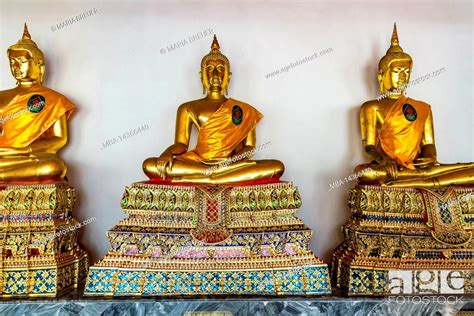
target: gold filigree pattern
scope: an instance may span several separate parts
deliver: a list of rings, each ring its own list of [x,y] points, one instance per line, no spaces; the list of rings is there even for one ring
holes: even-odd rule
[[[107,233],[112,248],[104,259],[90,269],[85,295],[154,295],[225,294],[303,294],[308,293],[321,294],[330,292],[327,266],[312,253],[309,247],[312,232],[296,215],[301,202],[297,188],[290,183],[283,182],[262,185],[246,186],[198,186],[135,184],[126,188],[121,205],[129,216]]]
[[[76,199],[74,189],[65,183],[55,183],[36,185],[13,185],[0,188],[0,253],[2,264],[0,271],[3,282],[0,282],[0,297],[37,296],[44,296],[51,297],[58,296],[84,281],[88,263],[87,254],[77,244],[78,222],[70,215]]]
[[[474,207],[474,187],[458,187],[446,188],[436,196],[421,189],[358,185],[350,191],[348,204],[352,215],[348,223],[343,226],[344,241],[336,250],[333,256],[333,281],[350,294],[389,294],[382,283],[387,281],[380,277],[378,286],[372,282],[377,275],[374,271],[378,269],[381,271],[410,269],[415,270],[454,269],[473,273],[474,267],[474,242],[472,238],[466,239],[464,234],[470,237],[474,228],[474,221],[471,215]],[[367,288],[367,275],[370,275],[370,284]]]

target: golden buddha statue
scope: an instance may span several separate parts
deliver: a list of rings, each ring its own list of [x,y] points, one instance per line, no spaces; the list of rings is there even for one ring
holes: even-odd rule
[[[430,105],[426,103],[412,99],[406,96],[406,88],[408,84],[412,67],[412,59],[399,45],[396,24],[394,27],[390,47],[379,63],[378,79],[382,96],[388,96],[380,100],[372,100],[362,104],[360,112],[360,121],[363,147],[366,153],[374,162],[357,166],[355,171],[363,174],[359,179],[359,184],[377,184],[402,187],[431,187],[449,185],[463,185],[474,184],[474,163],[441,164],[437,162],[432,113]]]
[[[206,97],[185,103],[178,107],[175,134],[175,142],[162,153],[160,157],[147,158],[143,164],[143,170],[152,181],[168,181],[174,183],[202,183],[213,184],[277,180],[284,173],[284,165],[278,160],[248,160],[255,151],[256,141],[256,126],[263,117],[256,109],[246,103],[225,97],[231,76],[229,59],[220,52],[220,47],[215,35],[209,53],[201,60],[201,79]],[[193,125],[198,129],[197,145],[194,149],[189,150],[190,137]]]
[[[0,182],[9,182],[54,181],[64,179],[67,169],[65,163],[57,156],[57,152],[67,143],[67,119],[74,109],[74,105],[62,95],[42,85],[45,72],[45,62],[43,53],[32,39],[25,24],[23,36],[17,43],[9,47],[7,52],[13,77],[17,80],[17,86],[11,90],[0,91]]]

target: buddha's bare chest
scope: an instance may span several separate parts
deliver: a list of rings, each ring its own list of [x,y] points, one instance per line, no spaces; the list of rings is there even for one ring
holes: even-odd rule
[[[393,106],[393,102],[385,102],[383,103],[378,105],[376,109],[376,114],[377,122],[380,126],[381,125],[384,123],[385,119],[390,111],[391,107]]]
[[[199,125],[200,126],[209,120],[213,115],[220,107],[220,103],[219,105],[210,104],[212,105],[204,105],[198,106],[193,109],[190,110],[190,114]]]

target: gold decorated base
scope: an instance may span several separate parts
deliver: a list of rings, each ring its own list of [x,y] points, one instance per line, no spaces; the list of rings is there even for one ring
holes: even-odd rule
[[[313,232],[295,215],[301,204],[298,189],[289,182],[248,186],[194,186],[135,184],[126,189],[121,203],[122,207],[129,216],[107,233],[111,248],[105,258],[90,268],[84,295],[91,296],[156,296],[224,294],[283,295],[321,295],[331,292],[327,265],[314,256],[308,245]]]
[[[62,295],[75,288],[85,281],[88,269],[88,258],[87,253],[78,246],[69,254],[63,254],[56,257],[30,258],[23,258],[3,259],[3,266],[1,270],[2,280],[0,284],[2,289],[1,297],[57,297]]]
[[[343,227],[344,241],[334,252],[331,270],[334,284],[351,295],[434,294],[474,294],[474,284],[472,277],[474,270],[474,242],[472,235],[474,228],[474,187],[449,187],[434,189],[414,189],[372,186],[356,186],[350,193],[349,204],[352,215],[350,221]]]
[[[86,252],[77,244],[78,222],[70,215],[75,202],[75,190],[65,183],[53,183],[51,184],[8,185],[0,189],[0,297],[56,297],[78,286],[85,278],[88,268],[88,257]]]

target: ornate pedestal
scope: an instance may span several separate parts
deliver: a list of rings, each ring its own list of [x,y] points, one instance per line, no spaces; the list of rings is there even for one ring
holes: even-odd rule
[[[349,204],[352,214],[350,221],[343,227],[344,241],[336,250],[333,257],[332,270],[333,282],[344,291],[351,295],[436,294],[474,294],[474,242],[472,236],[474,225],[474,187],[448,187],[436,189],[413,189],[372,186],[357,186],[350,191]]]
[[[299,193],[292,183],[282,183],[248,186],[187,186],[146,184],[136,183],[126,189],[120,204],[128,216],[107,233],[112,247],[105,258],[91,268],[86,285],[85,296],[132,296],[227,294],[285,295],[325,294],[331,292],[327,265],[317,259],[308,247],[312,232],[295,214],[301,204]]]
[[[53,183],[51,184],[21,185],[11,185],[0,187],[0,297],[34,297],[38,296],[47,297],[55,297],[77,287],[79,283],[85,279],[88,266],[88,256],[77,243],[77,235],[80,224],[72,217],[71,212],[75,202],[75,190],[65,183]]]

